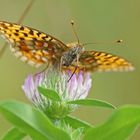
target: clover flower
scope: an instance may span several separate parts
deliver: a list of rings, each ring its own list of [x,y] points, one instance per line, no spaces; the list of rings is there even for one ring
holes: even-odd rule
[[[33,75],[29,75],[25,80],[24,84],[22,87],[23,91],[24,89],[25,94],[30,101],[37,107],[43,110],[49,117],[54,118],[60,118],[65,116],[77,107],[76,105],[72,105],[66,103],[69,101],[71,101],[81,99],[85,99],[87,96],[91,87],[91,83],[92,81],[89,73],[85,73],[81,71],[77,73],[74,74],[70,80],[69,79],[72,73],[70,72],[59,72],[53,68],[50,68],[50,69],[44,72],[37,74]],[[52,90],[56,92],[60,98],[60,101],[55,101],[51,100],[40,94],[38,87],[43,87],[43,88]]]

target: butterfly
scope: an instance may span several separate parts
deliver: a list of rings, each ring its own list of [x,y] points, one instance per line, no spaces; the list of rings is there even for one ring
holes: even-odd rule
[[[94,50],[90,51],[85,51],[85,50],[82,44],[78,43],[70,43],[66,44],[61,41],[58,39],[50,35],[35,29],[26,26],[22,26],[18,24],[2,21],[0,23],[0,32],[2,37],[3,37],[9,42],[11,51],[13,52],[15,56],[19,58],[23,61],[33,66],[38,67],[41,65],[46,64],[52,65],[59,64],[61,65],[61,70],[64,71],[69,71],[67,70],[74,71],[76,67],[78,71],[129,71],[134,69],[133,65],[125,59],[115,55],[110,54],[110,53],[95,51]]]

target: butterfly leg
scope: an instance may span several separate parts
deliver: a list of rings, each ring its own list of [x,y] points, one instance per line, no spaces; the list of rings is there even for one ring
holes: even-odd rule
[[[77,54],[77,60],[76,58],[77,62],[77,67],[78,65],[78,64],[80,56],[81,55]]]
[[[79,57],[81,56],[77,55],[76,61],[77,65],[76,65],[74,70],[67,82],[69,82],[73,76],[76,72],[76,71],[78,68]]]
[[[60,72],[62,70],[62,66],[63,62],[62,64],[63,59],[63,55],[60,60],[59,68]]]
[[[76,66],[73,72],[67,82],[69,82],[73,76],[75,74],[78,67]]]
[[[35,74],[35,76],[39,74],[43,73],[49,68],[50,64],[51,63],[47,63],[47,64],[44,69],[39,72]]]

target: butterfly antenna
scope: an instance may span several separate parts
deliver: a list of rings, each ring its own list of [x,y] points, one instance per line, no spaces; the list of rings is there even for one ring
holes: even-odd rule
[[[78,42],[79,45],[80,43],[80,41],[75,28],[75,24],[73,20],[71,20],[71,24],[72,26],[73,32]]]
[[[22,16],[20,18],[17,22],[19,24],[23,21],[30,10],[32,6],[35,1],[36,0],[31,0],[23,12]],[[6,42],[2,47],[2,49],[0,51],[0,58],[1,58],[5,51],[7,47],[6,47],[8,43]]]
[[[67,82],[69,82],[75,73],[78,67],[75,67],[75,68],[73,72]]]
[[[115,40],[117,41],[107,42],[101,42],[89,43],[85,43],[81,45],[84,46],[92,44],[120,44],[124,41],[122,40]]]

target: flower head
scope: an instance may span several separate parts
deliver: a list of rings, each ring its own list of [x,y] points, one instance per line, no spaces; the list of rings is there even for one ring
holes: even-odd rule
[[[91,81],[90,74],[88,73],[82,73],[84,72],[75,73],[69,81],[69,79],[72,73],[70,72],[66,73],[59,72],[53,69],[50,69],[46,72],[44,72],[39,74],[33,75],[29,75],[25,80],[25,82],[22,88],[24,91],[29,100],[36,106],[42,109],[43,111],[47,113],[47,115],[52,117],[55,118],[63,117],[73,110],[75,107],[75,105],[69,105],[68,106],[67,101],[71,101],[79,99],[83,99],[86,98],[90,89],[92,80]],[[60,102],[53,101],[45,97],[39,93],[38,88],[39,86],[56,91],[62,101],[58,101]]]

